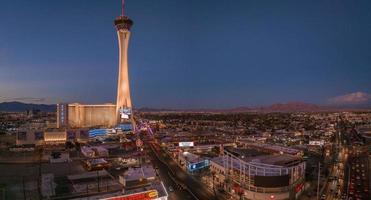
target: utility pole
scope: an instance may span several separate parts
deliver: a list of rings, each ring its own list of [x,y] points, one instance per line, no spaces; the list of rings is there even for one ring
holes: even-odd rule
[[[319,161],[318,166],[318,173],[317,188],[317,200],[319,200],[319,194],[320,180],[320,172],[321,164]]]

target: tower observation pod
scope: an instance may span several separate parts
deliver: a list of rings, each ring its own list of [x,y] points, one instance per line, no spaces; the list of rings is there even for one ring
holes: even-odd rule
[[[128,66],[128,45],[130,37],[130,30],[133,24],[133,21],[124,15],[124,1],[122,1],[122,14],[114,20],[114,24],[116,28],[118,38],[119,50],[119,69],[118,80],[117,93],[116,110],[117,124],[122,130],[127,131],[134,129],[135,125],[133,117],[132,101],[131,100],[129,79]]]

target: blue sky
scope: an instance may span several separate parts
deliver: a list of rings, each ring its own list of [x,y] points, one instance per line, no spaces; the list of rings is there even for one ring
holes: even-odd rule
[[[182,108],[224,108],[242,106],[265,105],[278,102],[299,101],[321,104],[333,103],[332,99],[346,98],[352,102],[352,98],[366,98],[361,103],[369,102],[371,89],[371,1],[307,1],[187,0],[126,0],[126,13],[134,22],[129,50],[129,62],[133,103],[137,107]],[[61,1],[51,0],[0,0],[0,102],[14,99],[32,102],[54,103],[63,101],[70,102],[102,103],[115,101],[118,64],[118,53],[117,40],[113,21],[120,13],[120,0],[65,0]]]

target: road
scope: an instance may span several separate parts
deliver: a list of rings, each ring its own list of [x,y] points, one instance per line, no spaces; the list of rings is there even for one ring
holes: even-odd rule
[[[175,178],[186,186],[199,200],[210,200],[217,199],[212,192],[210,192],[206,185],[198,181],[194,178],[185,172],[167,155],[164,151],[155,149],[154,145],[152,149],[151,147],[153,159],[162,160],[166,163],[167,171],[173,172]],[[156,154],[157,156],[154,155]]]
[[[330,171],[329,178],[324,189],[323,194],[326,194],[326,200],[343,199],[369,199],[369,176],[368,167],[369,163],[367,158],[368,154],[367,150],[367,146],[363,146],[358,143],[359,138],[356,138],[352,132],[348,132],[343,128],[335,135],[335,139],[333,142],[333,164],[329,170]]]
[[[343,178],[347,175],[346,167],[348,156],[348,149],[345,145],[344,147],[342,140],[340,139],[341,137],[341,133],[337,132],[335,136],[335,139],[333,145],[334,145],[332,149],[333,153],[333,160],[334,162],[329,170],[330,172],[329,176],[328,181],[325,186],[325,188],[323,194],[326,194],[326,200],[330,200],[339,199],[344,192],[344,188],[346,188],[346,183]]]
[[[356,148],[355,150],[356,152],[355,156],[351,159],[350,164],[350,173],[348,189],[349,192],[347,196],[353,199],[369,199],[370,196],[369,191],[370,187],[369,182],[370,175],[369,174],[369,169],[368,154],[367,152],[363,152]]]
[[[168,172],[168,167],[157,158],[154,154],[155,153],[151,151],[149,154],[153,163],[156,167],[156,170],[164,184],[169,194],[168,200],[194,200],[195,198],[186,190],[181,189],[177,183],[176,183]],[[174,190],[175,191],[171,192],[170,193],[169,189],[170,185]]]
[[[341,146],[340,145],[340,150],[336,152],[338,155],[333,166],[332,167],[329,180],[328,182],[324,193],[327,195],[325,199],[331,200],[335,199],[339,199],[343,191],[345,184],[344,178],[346,171],[347,155],[347,151],[345,147]]]

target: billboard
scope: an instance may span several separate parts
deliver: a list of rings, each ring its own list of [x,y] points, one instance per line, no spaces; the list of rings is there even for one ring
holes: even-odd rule
[[[149,191],[142,192],[131,194],[119,196],[107,198],[102,200],[153,200],[158,198],[158,192],[155,190],[147,190]]]
[[[324,145],[324,140],[315,140],[313,141],[309,141],[309,145],[313,145],[322,146]]]
[[[289,175],[284,175],[280,176],[255,176],[254,179],[254,186],[261,187],[271,188],[276,187],[284,187],[289,185]]]
[[[89,137],[91,137],[104,136],[111,132],[110,129],[91,129],[93,130],[89,130]]]
[[[194,142],[179,142],[179,147],[193,147],[194,146]]]

